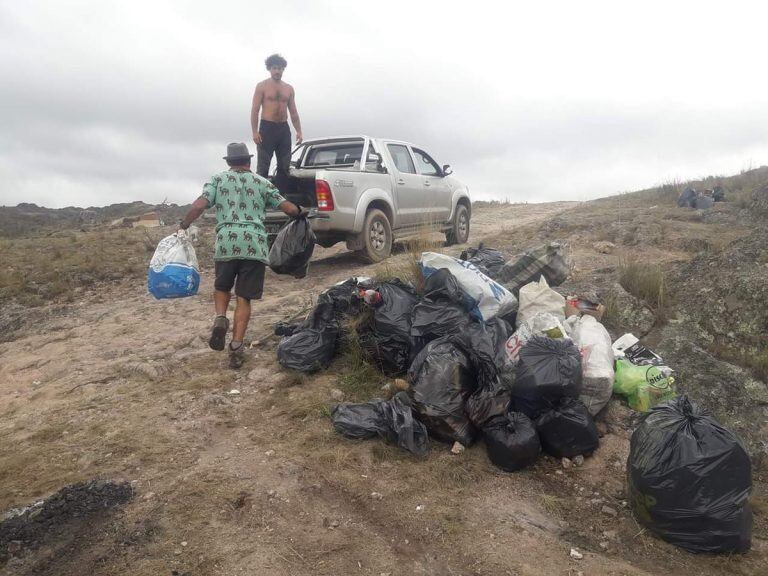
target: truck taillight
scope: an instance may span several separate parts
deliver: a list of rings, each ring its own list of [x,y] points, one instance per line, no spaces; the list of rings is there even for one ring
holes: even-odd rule
[[[334,203],[330,185],[325,180],[316,180],[316,196],[318,211],[334,211]]]

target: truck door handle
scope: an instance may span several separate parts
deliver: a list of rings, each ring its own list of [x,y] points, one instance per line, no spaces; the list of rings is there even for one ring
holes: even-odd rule
[[[431,184],[429,180],[426,180],[425,182],[425,186],[431,186]]]
[[[404,179],[398,179],[397,182],[398,185],[404,185],[405,183]]]

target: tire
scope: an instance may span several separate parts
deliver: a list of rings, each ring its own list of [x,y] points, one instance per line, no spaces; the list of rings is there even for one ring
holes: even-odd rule
[[[390,223],[385,213],[378,209],[370,209],[366,215],[362,232],[363,248],[360,253],[372,263],[377,263],[389,257],[391,253],[393,237]]]
[[[458,204],[455,216],[450,230],[446,232],[446,240],[448,245],[461,244],[466,243],[469,237],[470,229],[470,216],[467,207],[463,204]]]

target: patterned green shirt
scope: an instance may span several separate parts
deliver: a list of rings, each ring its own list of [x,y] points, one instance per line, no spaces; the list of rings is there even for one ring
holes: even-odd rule
[[[215,260],[246,259],[268,263],[268,252],[267,235],[263,221],[267,209],[275,209],[285,200],[280,194],[277,188],[267,180],[247,170],[234,170],[230,169],[213,176],[209,182],[204,185],[202,195],[207,201],[209,208],[215,206],[217,215]]]

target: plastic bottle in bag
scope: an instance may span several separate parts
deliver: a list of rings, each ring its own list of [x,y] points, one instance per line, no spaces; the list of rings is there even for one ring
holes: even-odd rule
[[[149,265],[147,284],[149,292],[158,299],[185,297],[197,294],[200,280],[198,263],[193,245],[188,238],[173,234],[162,239],[157,246]]]

